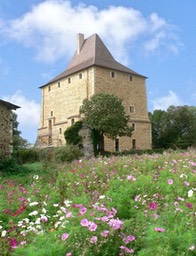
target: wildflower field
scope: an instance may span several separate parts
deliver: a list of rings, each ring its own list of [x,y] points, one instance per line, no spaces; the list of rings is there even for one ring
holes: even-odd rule
[[[196,209],[195,200],[196,186],[195,182],[196,166],[196,153],[193,149],[185,152],[174,152],[161,155],[138,155],[104,158],[98,158],[90,160],[79,160],[68,164],[52,166],[44,169],[41,164],[31,172],[22,175],[0,176],[0,255],[49,256],[98,256],[137,255],[141,256],[154,255],[170,256],[185,255],[196,255],[196,228],[195,213]]]

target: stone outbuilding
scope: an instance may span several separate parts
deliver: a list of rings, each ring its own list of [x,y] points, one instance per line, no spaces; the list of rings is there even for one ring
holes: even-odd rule
[[[90,38],[85,39],[83,34],[78,34],[77,41],[77,49],[67,68],[61,73],[47,83],[41,86],[42,96],[40,120],[36,145],[41,146],[60,146],[65,144],[64,131],[76,121],[81,119],[79,112],[82,103],[85,98],[90,99],[94,94],[103,93],[112,94],[118,96],[122,101],[126,112],[130,117],[129,125],[134,129],[131,137],[122,137],[112,140],[104,138],[105,151],[120,151],[134,149],[151,149],[151,124],[148,117],[146,89],[146,77],[138,73],[116,61],[103,42],[97,34],[93,34]]]
[[[12,110],[16,110],[16,109],[20,108],[20,107],[11,103],[0,99],[0,157],[5,156],[10,156],[13,150],[13,114]]]

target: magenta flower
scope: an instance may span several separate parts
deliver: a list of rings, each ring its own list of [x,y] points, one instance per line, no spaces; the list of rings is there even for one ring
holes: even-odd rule
[[[70,253],[66,253],[66,256],[72,256],[72,255],[71,251]]]
[[[121,229],[123,224],[124,224],[124,222],[118,219],[112,219],[109,221],[109,225],[112,229],[116,230],[117,229]]]
[[[90,221],[89,222],[89,226],[88,227],[89,231],[95,231],[97,228],[97,226],[94,222]]]
[[[87,210],[87,208],[83,207],[81,208],[80,209],[80,213],[79,211],[80,215],[83,215]]]
[[[188,208],[192,209],[193,207],[191,203],[187,202],[186,205]]]
[[[17,238],[13,238],[12,240],[11,238],[10,245],[12,249],[15,249],[17,247],[18,243],[16,239]]]
[[[178,197],[177,200],[182,201],[184,201],[184,198]]]
[[[168,179],[167,183],[170,185],[173,184],[173,179],[169,178],[171,179]]]
[[[98,239],[97,236],[92,236],[90,240],[90,243],[95,244],[96,243]]]
[[[148,204],[148,208],[151,210],[155,210],[157,208],[157,204],[155,202],[151,202]]]
[[[65,233],[61,236],[61,240],[66,241],[68,239],[69,235],[70,234]]]
[[[44,222],[48,222],[48,220],[47,216],[43,216],[40,218],[41,222],[46,223]]]
[[[124,238],[124,240],[125,244],[129,244],[127,243],[131,242],[135,240],[135,237],[131,235],[132,236],[128,236]]]
[[[153,229],[157,232],[163,232],[161,233],[165,232],[165,228],[154,227],[156,228]]]
[[[102,237],[107,237],[109,233],[109,231],[107,230],[102,231],[100,234]]]
[[[84,218],[86,219],[82,219],[80,223],[82,225],[80,226],[87,227],[89,226],[89,222],[88,219]]]
[[[184,185],[187,186],[191,185],[188,183],[190,182],[184,181]]]

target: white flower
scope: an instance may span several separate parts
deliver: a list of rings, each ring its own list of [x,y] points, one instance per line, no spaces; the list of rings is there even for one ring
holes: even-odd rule
[[[193,190],[192,189],[188,191],[188,197],[192,197],[193,193]]]
[[[22,219],[27,223],[29,223],[29,219],[28,218],[24,218],[26,219]]]
[[[34,206],[40,204],[37,202],[33,202],[29,203],[29,206]]]
[[[39,178],[39,176],[38,175],[34,175],[33,178],[33,179],[38,180]]]
[[[99,199],[104,199],[105,197],[105,195],[101,195],[100,194]]]
[[[43,213],[46,213],[46,209],[44,207],[42,210]]]
[[[37,218],[35,222],[35,224],[40,224],[41,222],[41,218]]]
[[[66,207],[69,207],[72,202],[73,201],[67,200],[65,200],[64,203]]]
[[[3,230],[1,236],[1,237],[5,237],[7,232],[6,230]]]
[[[34,216],[38,214],[38,211],[34,211],[30,213],[29,212],[29,216]]]
[[[184,178],[183,177],[187,178],[187,175],[183,173],[180,175],[180,178]]]
[[[0,224],[0,229],[2,229],[3,228]]]
[[[60,205],[58,204],[53,204],[54,207],[58,207]]]

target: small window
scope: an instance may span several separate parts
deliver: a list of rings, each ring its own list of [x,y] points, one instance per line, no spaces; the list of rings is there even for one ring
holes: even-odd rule
[[[82,79],[83,76],[81,72],[79,75],[79,79]]]
[[[58,82],[58,88],[60,88],[60,82]]]
[[[136,149],[136,139],[132,139],[132,149]]]
[[[130,113],[135,113],[135,107],[134,106],[130,106],[130,111],[129,109]]]
[[[115,72],[113,71],[112,70],[110,74],[112,78],[115,78]]]
[[[51,111],[51,116],[53,116],[53,111]]]
[[[119,139],[117,137],[115,140],[115,151],[117,151],[118,153],[119,149]]]
[[[74,118],[72,119],[71,120],[71,124],[72,126],[75,122]]]
[[[132,128],[134,132],[135,130],[135,123],[132,123]]]
[[[51,87],[49,85],[48,87],[48,91],[51,91]]]
[[[68,78],[68,83],[71,83],[71,78]]]
[[[130,74],[129,76],[129,81],[132,81],[133,79],[133,78]]]
[[[62,134],[62,128],[59,128],[59,134]]]

